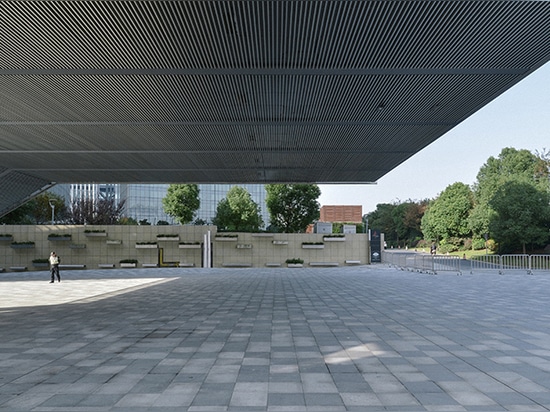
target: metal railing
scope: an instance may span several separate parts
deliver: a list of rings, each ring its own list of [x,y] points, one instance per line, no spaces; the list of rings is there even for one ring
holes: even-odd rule
[[[455,272],[461,275],[463,270],[470,268],[470,273],[481,272],[489,272],[493,271],[501,274],[517,272],[524,272],[530,275],[536,273],[550,273],[550,255],[534,255],[520,254],[498,255],[480,255],[468,260],[462,259],[457,256],[449,255],[431,255],[414,252],[390,251],[385,250],[382,255],[382,262],[394,267],[404,270],[416,271],[425,273],[436,274],[440,272]]]
[[[532,274],[534,269],[544,271],[550,271],[550,255],[537,255],[515,254],[511,254],[509,255],[487,255],[477,256],[471,260],[471,269],[470,273],[474,273],[476,271],[495,271],[500,274],[509,273],[516,271]]]
[[[435,274],[442,272],[456,272],[460,275],[469,268],[470,273],[481,272],[496,272],[501,275],[505,273],[524,272],[530,275],[537,273],[550,273],[550,255],[484,255],[476,256],[471,259],[461,259],[457,256],[445,255],[428,255],[424,253],[411,252],[389,251],[385,250],[382,254],[382,262],[398,268],[402,270],[407,270]]]
[[[382,255],[382,262],[403,270],[407,270],[416,271],[424,273],[436,274],[440,272],[455,272],[458,274],[462,274],[461,267],[461,260],[459,257],[450,255],[431,255],[413,252],[384,251]]]
[[[531,255],[530,258],[530,271],[532,275],[533,273],[534,272],[550,272],[550,255]]]

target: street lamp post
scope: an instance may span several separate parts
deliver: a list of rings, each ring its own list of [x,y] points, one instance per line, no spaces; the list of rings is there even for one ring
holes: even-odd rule
[[[52,210],[51,220],[51,224],[54,225],[54,219],[55,209],[55,205],[54,201],[50,199],[49,202],[49,204]]]

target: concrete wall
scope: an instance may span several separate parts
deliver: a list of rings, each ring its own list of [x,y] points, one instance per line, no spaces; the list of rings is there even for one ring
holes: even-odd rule
[[[211,231],[212,261],[214,267],[249,267],[286,266],[285,260],[291,258],[300,258],[304,260],[304,266],[328,264],[337,264],[341,266],[357,263],[364,264],[368,263],[368,239],[366,234],[346,234],[345,241],[334,239],[324,239],[324,234],[269,234],[235,233],[236,237],[229,241],[225,238],[216,238],[216,226],[92,226],[70,225],[5,225],[0,227],[0,235],[12,235],[12,239],[2,240],[0,236],[0,267],[6,271],[27,270],[48,270],[48,268],[34,266],[33,260],[39,258],[48,258],[51,251],[55,251],[61,257],[62,265],[86,265],[86,268],[95,269],[104,265],[113,265],[120,268],[120,259],[138,259],[138,267],[157,264],[159,260],[159,249],[162,249],[164,262],[177,262],[181,265],[202,267],[202,249],[181,245],[181,242],[203,242],[205,233]],[[302,242],[323,242],[323,249],[303,249]],[[29,242],[34,242],[34,248],[14,248],[11,242]],[[135,248],[138,242],[157,242],[156,248]],[[156,237],[163,234],[179,235],[177,240],[161,240]],[[54,237],[48,237],[52,234],[71,234],[70,240],[58,240]],[[84,231],[105,231],[89,233]]]

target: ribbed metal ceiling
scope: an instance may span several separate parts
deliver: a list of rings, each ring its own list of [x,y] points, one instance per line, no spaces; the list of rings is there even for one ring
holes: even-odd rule
[[[55,182],[238,182],[374,182],[550,59],[550,1],[338,1],[276,0],[206,1],[0,1],[0,191],[6,190],[23,176],[34,182],[28,194]],[[0,197],[0,214],[12,207],[19,199]]]

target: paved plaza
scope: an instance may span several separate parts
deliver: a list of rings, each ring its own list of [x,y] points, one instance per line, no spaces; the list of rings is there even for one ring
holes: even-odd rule
[[[19,411],[348,411],[550,411],[550,276],[517,274],[501,275],[491,273],[431,275],[397,270],[381,265],[337,268],[195,269],[168,268],[62,271],[62,282],[50,284],[48,272],[0,273],[0,409]]]

